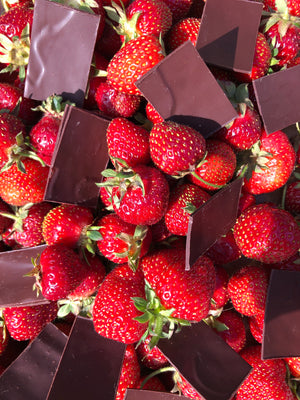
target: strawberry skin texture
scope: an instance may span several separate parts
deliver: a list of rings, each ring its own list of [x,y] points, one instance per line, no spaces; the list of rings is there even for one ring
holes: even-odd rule
[[[245,74],[241,75],[247,80],[254,80],[262,77],[267,74],[270,64],[272,56],[271,48],[266,39],[263,33],[258,32],[255,49],[253,63],[251,73],[247,75]]]
[[[170,175],[177,175],[183,171],[187,171],[204,157],[206,148],[205,140],[203,136],[191,127],[171,121],[165,121],[154,125],[150,133],[150,152],[153,162],[164,172]]]
[[[5,13],[0,16],[0,33],[11,39],[15,36],[20,36],[27,23],[32,25],[33,15],[33,8],[29,8],[24,6],[25,7],[15,7],[9,10]]]
[[[140,376],[141,370],[140,372],[140,367],[135,348],[132,344],[127,345],[123,362],[115,400],[124,400],[125,396],[126,389],[131,388],[137,388],[139,384]]]
[[[107,69],[107,80],[113,87],[121,92],[137,95],[141,94],[139,90],[135,87],[135,82],[159,62],[164,58],[163,52],[160,44],[158,38],[152,35],[142,35],[137,38],[131,40],[122,47],[114,56],[110,62]]]
[[[300,214],[300,183],[298,180],[287,185],[286,195],[285,200],[285,209],[295,215]]]
[[[228,283],[229,279],[228,272],[221,266],[216,266],[216,282],[211,304],[211,309],[215,310],[224,307],[229,299],[229,296],[227,288]]]
[[[235,241],[232,231],[230,230],[227,234],[218,238],[216,242],[206,251],[205,255],[209,257],[213,262],[215,266],[221,266],[228,263],[235,261],[241,257],[241,252]]]
[[[199,321],[206,317],[210,308],[210,302],[215,286],[216,272],[211,260],[207,257],[203,256],[199,258],[190,271],[185,271],[185,249],[170,249],[158,250],[144,257],[141,261],[141,265],[146,279],[159,298],[163,306],[167,309],[174,308],[173,317],[179,318],[191,321]]]
[[[9,151],[12,146],[16,144],[16,138],[17,134],[21,132],[24,137],[26,133],[25,126],[21,120],[17,117],[12,114],[2,113],[0,116],[0,167],[1,169],[8,160]]]
[[[0,174],[0,195],[2,199],[10,205],[18,206],[22,206],[28,203],[37,203],[43,201],[49,171],[49,167],[45,166],[44,167],[37,161],[28,158],[23,160],[22,161],[25,167],[26,174],[19,171],[16,164],[14,164],[6,171],[5,171]]]
[[[58,308],[56,302],[51,302],[48,304],[44,304],[35,306],[17,307],[5,308],[3,312],[6,326],[8,330],[11,337],[16,340],[20,341],[27,340],[31,340],[35,338],[42,330],[46,325],[48,323],[55,319],[57,314]]]
[[[217,331],[217,333],[233,350],[237,352],[241,351],[244,347],[246,343],[246,331],[244,323],[242,317],[236,312],[232,310],[225,310],[217,319],[217,321],[226,325],[228,330],[221,331]]]
[[[181,20],[174,24],[168,33],[166,39],[166,43],[169,51],[173,51],[189,39],[195,47],[200,27],[201,19],[197,18],[189,17],[190,18],[185,18]]]
[[[290,358],[285,358],[285,360],[288,365],[289,369],[291,373],[294,377],[299,378],[300,376],[300,357],[288,357]]]
[[[300,230],[293,216],[287,211],[279,209],[268,204],[263,204],[255,205],[248,208],[243,212],[237,220],[234,227],[234,235],[236,242],[244,256],[269,264],[284,261],[296,253],[300,246]]]
[[[138,357],[142,365],[148,368],[155,370],[163,367],[169,364],[168,360],[156,345],[150,351],[149,344],[152,336],[148,336],[144,341],[139,344],[139,345],[136,349]]]

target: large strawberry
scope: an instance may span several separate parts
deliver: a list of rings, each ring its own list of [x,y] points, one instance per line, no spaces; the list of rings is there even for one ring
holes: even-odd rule
[[[244,256],[269,264],[279,262],[286,260],[297,252],[300,247],[300,230],[293,216],[288,212],[266,203],[252,206],[246,209],[237,220],[234,227],[234,235],[236,242]]]
[[[173,51],[189,39],[195,46],[197,40],[200,27],[201,19],[197,18],[190,17],[182,19],[172,26],[168,33],[166,37],[166,45],[169,51]]]

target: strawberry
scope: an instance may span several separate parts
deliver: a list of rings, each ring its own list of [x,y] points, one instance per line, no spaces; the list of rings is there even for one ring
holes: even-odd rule
[[[232,275],[229,280],[227,289],[232,303],[235,309],[242,314],[248,316],[255,315],[264,311],[268,285],[268,275],[264,268],[256,266],[248,265],[243,267]]]
[[[225,306],[229,298],[227,287],[229,279],[229,276],[227,272],[223,267],[217,265],[216,270],[216,282],[214,292],[211,301],[211,309],[213,310],[217,310]]]
[[[0,198],[0,235],[2,235],[7,228],[12,224],[11,219],[1,214],[4,213],[9,213],[11,212],[11,208]]]
[[[300,183],[299,181],[290,182],[287,186],[285,198],[285,209],[291,213],[295,215],[300,214]]]
[[[180,176],[181,172],[189,171],[204,157],[206,148],[205,140],[203,136],[191,127],[171,121],[165,121],[154,125],[150,133],[150,153],[153,161],[161,170],[170,175],[175,175]]]
[[[264,130],[260,139],[252,148],[252,154],[250,157],[250,162],[252,164],[246,176],[244,185],[247,192],[254,194],[259,194],[271,192],[283,186],[289,178],[294,168],[296,156],[293,148],[286,134],[281,131],[277,131],[268,135]]]
[[[31,340],[35,338],[42,330],[47,324],[56,318],[57,310],[58,310],[56,302],[50,302],[49,304],[45,304],[33,306],[8,307],[3,310],[3,314],[6,328],[7,328],[11,337],[16,340],[20,341],[27,340]]]
[[[147,118],[150,121],[154,124],[156,123],[163,122],[163,119],[152,105],[152,104],[148,102],[145,109]]]
[[[131,388],[138,388],[140,377],[140,368],[137,356],[133,344],[127,345],[123,362],[117,389],[115,400],[124,400],[125,396],[126,389]]]
[[[141,95],[140,91],[135,87],[135,82],[140,78],[160,61],[164,58],[163,50],[159,41],[154,35],[142,35],[134,39],[133,39],[126,43],[114,56],[111,60],[107,68],[107,81],[116,89],[122,92],[135,95]]]
[[[197,40],[201,22],[200,18],[189,17],[180,20],[172,26],[167,35],[166,40],[166,46],[170,52],[174,50],[180,46],[189,39],[195,47]]]
[[[169,204],[165,216],[165,221],[167,229],[173,234],[187,236],[189,217],[190,215],[210,198],[210,195],[203,190],[199,187],[195,185],[188,183],[182,183],[177,186],[170,194]]]
[[[258,343],[262,343],[263,339],[263,335],[264,317],[265,313],[264,312],[260,312],[262,313],[259,313],[250,317],[249,320],[249,324],[250,330],[252,335]]]
[[[114,163],[114,157],[123,160],[129,167],[133,167],[139,164],[148,164],[150,160],[149,132],[141,126],[135,124],[129,120],[119,117],[121,118],[114,118],[110,123],[107,129],[106,135],[109,154]]]
[[[63,299],[77,287],[86,276],[86,266],[81,260],[78,254],[72,249],[62,244],[54,244],[45,248],[41,253],[39,261],[35,260],[35,268],[28,274],[36,276],[36,281],[35,288],[42,293],[45,298],[52,301]]]
[[[163,0],[168,6],[170,9],[172,13],[173,19],[173,23],[180,20],[181,19],[186,17],[192,5],[193,1],[191,0]]]
[[[118,266],[107,275],[98,291],[93,308],[93,321],[96,332],[108,338],[128,344],[132,344],[138,341],[146,330],[145,325],[134,319],[142,314],[135,308],[132,298],[136,296],[144,298],[145,294],[143,281],[139,271],[136,276],[127,265],[124,266]]]
[[[156,376],[154,376],[149,379],[146,378],[148,377],[146,376],[141,376],[139,383],[138,388],[145,390],[149,390],[161,392],[166,392],[168,391],[165,386],[160,379]],[[144,383],[145,379],[147,379],[148,380]]]
[[[120,35],[116,32],[114,24],[109,21],[105,21],[104,28],[103,32],[101,36],[96,42],[96,51],[103,55],[103,56],[109,60],[120,50],[122,44]],[[102,69],[107,69],[106,65],[105,68],[99,68]]]
[[[234,237],[243,255],[250,258],[269,264],[279,262],[286,260],[297,252],[300,246],[300,230],[292,215],[288,212],[266,203],[252,206],[246,209],[237,220],[234,227]]]
[[[13,164],[8,170],[0,173],[0,195],[2,199],[10,205],[19,206],[23,206],[29,202],[36,203],[43,201],[49,170],[48,166],[43,166],[40,162],[26,157],[22,162],[26,171],[26,174],[19,170],[17,164]]]
[[[226,235],[219,237],[215,243],[207,250],[205,254],[213,261],[214,265],[218,266],[219,265],[223,265],[235,261],[241,257],[241,252],[235,241],[232,231],[229,230]]]
[[[157,346],[155,346],[151,349],[150,350],[149,345],[151,340],[151,336],[148,336],[145,340],[138,345],[136,349],[138,357],[142,365],[148,368],[155,370],[162,368],[169,364],[168,360],[167,359]]]
[[[235,171],[236,165],[236,156],[231,146],[221,141],[213,139],[210,139],[206,141],[207,154],[203,162],[198,165],[193,173],[188,177],[192,182],[207,190],[214,190],[223,186],[231,180]]]
[[[300,357],[287,357],[289,358],[285,358],[285,360],[287,364],[291,374],[296,378],[300,378]]]
[[[184,377],[177,372],[177,373],[174,374],[174,379],[177,387],[182,395],[187,397],[188,399],[199,400],[204,400],[204,399],[193,387]]]
[[[255,204],[256,203],[256,199],[254,195],[248,192],[247,191],[243,184],[239,201],[238,210],[238,216],[247,208]]]

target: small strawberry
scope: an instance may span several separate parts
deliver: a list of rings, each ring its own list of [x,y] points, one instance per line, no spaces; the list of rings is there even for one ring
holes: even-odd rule
[[[2,168],[9,160],[13,151],[14,146],[17,144],[17,138],[21,136],[24,137],[26,136],[25,126],[21,120],[21,119],[17,117],[12,114],[6,113],[0,113],[0,168]]]
[[[285,209],[294,215],[300,214],[300,183],[299,181],[290,182],[287,186],[285,198]]]
[[[215,243],[207,250],[205,254],[212,260],[215,266],[223,265],[235,261],[241,257],[241,252],[235,241],[232,231],[230,229],[226,235],[219,237]]]
[[[157,376],[152,376],[151,378],[147,379],[147,378],[147,376],[141,376],[138,387],[139,389],[156,391],[161,392],[168,392],[165,385],[162,382]],[[144,383],[145,379],[146,379],[148,380]]]
[[[109,61],[102,54],[97,51],[94,51],[93,59],[90,70],[87,91],[84,103],[84,108],[91,109],[97,109],[97,105],[95,97],[98,86],[102,83],[106,81],[106,77],[97,76],[99,71],[106,71]]]
[[[234,235],[236,242],[244,256],[269,264],[283,261],[288,259],[297,252],[300,246],[300,230],[295,220],[291,214],[285,210],[279,209],[269,204],[265,203],[263,204],[255,205],[248,208],[243,212],[237,220],[234,227]]]
[[[152,105],[152,104],[148,102],[145,109],[147,118],[150,121],[154,124],[158,123],[163,122],[163,118],[160,115]]]
[[[290,358],[285,358],[285,360],[287,364],[291,374],[296,378],[300,378],[300,357],[288,357]]]
[[[154,346],[151,350],[149,346],[151,340],[151,336],[148,336],[145,340],[138,345],[136,349],[137,353],[137,354],[142,365],[148,368],[155,370],[162,368],[169,364],[168,360],[157,346]]]
[[[174,23],[186,17],[190,10],[193,4],[194,3],[201,3],[199,2],[193,2],[192,0],[163,0],[168,6],[170,9],[172,13],[173,19],[173,23]]]
[[[248,192],[243,185],[242,188],[238,206],[238,216],[249,207],[255,204],[256,203],[256,199],[254,195]]]
[[[258,343],[262,343],[263,339],[263,335],[264,317],[265,313],[264,312],[260,312],[262,313],[259,313],[250,317],[249,320],[249,325],[251,333],[254,338]]]
[[[31,340],[35,338],[42,330],[47,324],[56,318],[58,308],[56,302],[50,302],[49,304],[45,304],[33,306],[17,307],[11,307],[3,309],[3,314],[6,328],[7,328],[11,337],[16,340],[20,341],[27,340]]]
[[[200,18],[189,17],[180,20],[172,26],[167,35],[166,40],[166,45],[169,51],[173,51],[184,43],[189,39],[195,47],[197,40],[201,22]]]
[[[122,44],[121,40],[120,35],[116,32],[114,24],[109,22],[105,20],[104,28],[103,32],[101,36],[96,42],[96,51],[103,55],[103,56],[109,60],[113,58],[116,53],[120,50]],[[106,70],[107,66],[104,67],[106,68],[99,68],[102,70]]]
[[[140,372],[141,374],[139,363],[133,344],[127,345],[123,362],[119,380],[116,395],[115,400],[123,400],[125,397],[125,393],[127,389],[132,388],[138,388],[139,383],[140,379]]]
[[[218,310],[225,306],[229,299],[229,296],[227,288],[229,279],[229,276],[227,272],[223,267],[217,265],[216,270],[216,282],[214,292],[211,301],[211,309],[214,310]]]

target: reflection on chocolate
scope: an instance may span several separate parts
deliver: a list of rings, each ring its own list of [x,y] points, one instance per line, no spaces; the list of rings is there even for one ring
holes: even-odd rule
[[[47,398],[47,400],[70,399],[91,399],[115,400],[116,391],[125,351],[126,345],[122,343],[105,338],[97,333],[94,329],[93,323],[91,319],[81,317],[77,317],[75,321],[69,337],[57,371]]]
[[[49,303],[49,301],[44,298],[41,293],[37,296],[37,292],[33,288],[35,281],[35,277],[25,277],[24,275],[29,273],[34,267],[31,260],[36,258],[45,249],[46,245],[43,245],[34,247],[8,251],[0,252],[0,307],[2,308],[16,306],[29,306]]]
[[[91,63],[100,19],[99,15],[92,14],[74,9],[58,3],[46,0],[35,0],[32,30],[30,53],[24,92],[24,96],[38,100],[44,100],[49,96],[54,94],[58,95],[62,95],[64,99],[74,102],[79,106],[83,104],[86,87]]]
[[[300,92],[299,88],[300,76],[300,64],[291,68],[285,69],[255,80],[253,82],[253,86],[260,114],[263,120],[265,130],[268,134],[287,127],[300,121],[300,110],[299,106],[300,100]]]
[[[189,40],[176,49],[137,81],[136,85],[141,92],[157,111],[165,120],[170,120],[190,126],[200,132],[203,136],[207,137],[237,117],[237,113],[225,95],[214,77],[200,56],[191,42]]]
[[[237,217],[238,205],[243,179],[237,179],[230,183],[216,193],[206,202],[190,216],[188,230],[186,246],[186,269],[188,270],[196,261],[209,247],[213,245],[220,236],[226,234],[231,229],[235,222]]]
[[[160,340],[158,346],[171,363],[179,372],[194,388],[197,392],[207,400],[230,400],[251,370],[251,366],[241,357],[216,333],[207,325],[203,322],[191,324],[192,326],[182,328],[181,332],[174,334],[170,340]]]
[[[206,0],[202,16],[196,47],[204,61],[215,66],[221,67],[244,73],[250,73],[252,68],[257,36],[263,7],[262,3],[245,0]]]
[[[94,113],[75,107],[67,105],[64,114],[60,127],[51,165],[44,200],[62,203],[76,204],[96,208],[99,196],[99,187],[95,184],[102,179],[101,172],[106,168],[109,159],[106,140],[106,130],[110,121],[101,117]]]
[[[300,343],[299,339],[300,335],[300,271],[278,270],[272,270],[268,290],[265,313],[262,348],[262,359],[276,358],[295,357],[300,357]]]
[[[26,348],[19,356],[4,372],[0,377],[0,396],[1,400],[41,400],[46,398],[48,392],[67,339],[66,335],[63,333],[50,322],[44,329]]]
[[[189,398],[176,394],[160,392],[152,391],[148,390],[128,389],[127,388],[126,394],[124,400],[190,400]]]

